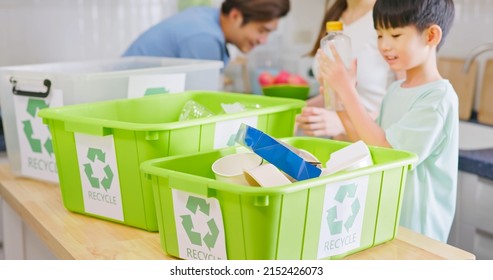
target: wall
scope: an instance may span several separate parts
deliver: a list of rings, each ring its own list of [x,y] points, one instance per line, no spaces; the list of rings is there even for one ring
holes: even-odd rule
[[[453,27],[440,54],[443,55],[459,57],[464,57],[475,47],[483,43],[493,42],[493,31],[491,28],[493,21],[490,15],[493,13],[493,0],[455,0],[456,15]]]
[[[0,66],[52,62],[107,58],[118,57],[135,38],[143,31],[160,20],[177,12],[186,1],[191,3],[195,1],[163,0],[0,0],[0,22],[2,37],[0,41]],[[199,1],[200,2],[209,2],[214,5],[219,5],[220,0]]]
[[[119,56],[135,37],[150,26],[162,19],[177,12],[179,0],[1,0],[0,5],[0,26],[2,26],[2,40],[0,40],[0,65],[8,65],[86,59],[115,57]],[[267,48],[276,49],[276,53],[281,53],[281,59],[291,62],[300,58],[311,48],[323,16],[325,1],[317,0],[291,0],[292,8],[290,13],[281,23],[280,29],[271,39]],[[453,28],[440,54],[446,56],[465,57],[475,46],[492,40],[493,29],[489,28],[493,21],[488,15],[493,13],[493,0],[455,0],[457,16]],[[222,0],[209,0],[214,6],[219,6]],[[263,49],[258,48],[259,53]]]
[[[493,19],[490,14],[493,14],[493,0],[455,0],[454,2],[456,9],[456,15],[453,27],[450,32],[443,47],[439,53],[439,56],[461,58],[466,58],[477,47],[486,43],[493,43]],[[475,96],[475,103],[474,108],[477,110],[479,102],[480,93],[485,63],[487,59],[493,58],[493,50],[479,55],[476,59],[478,63],[479,70],[476,83]]]

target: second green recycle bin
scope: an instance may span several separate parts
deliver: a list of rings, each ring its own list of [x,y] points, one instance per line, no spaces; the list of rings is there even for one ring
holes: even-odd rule
[[[184,259],[230,259],[251,260],[340,259],[346,256],[394,239],[397,233],[405,183],[408,170],[417,160],[417,156],[409,152],[379,147],[370,147],[373,165],[358,169],[346,170],[333,174],[273,187],[254,187],[216,180],[211,165],[217,160],[225,156],[246,151],[243,147],[231,147],[212,151],[145,161],[141,166],[142,170],[150,175],[155,196],[161,246],[166,254]],[[326,162],[331,154],[349,145],[351,143],[311,137],[291,137],[280,139],[294,147],[311,153],[322,162]]]
[[[306,103],[299,100],[220,92],[191,91],[177,94],[163,94],[139,98],[81,104],[40,110],[39,115],[48,126],[52,135],[63,202],[65,207],[71,211],[152,231],[158,231],[152,188],[149,181],[140,170],[140,163],[150,159],[210,150],[226,147],[242,123],[246,123],[264,131],[275,137],[293,136],[295,117]],[[194,101],[206,107],[214,116],[183,121],[178,120],[183,107],[189,101]],[[224,113],[222,105],[237,102],[247,107],[246,111],[228,114]]]

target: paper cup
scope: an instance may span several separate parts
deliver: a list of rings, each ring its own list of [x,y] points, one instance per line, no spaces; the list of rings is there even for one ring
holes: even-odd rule
[[[212,166],[212,169],[215,174],[216,180],[226,182],[243,185],[250,185],[244,175],[244,171],[250,170],[259,166],[262,164],[262,158],[254,153],[239,153],[225,156],[215,161]]]
[[[361,158],[355,159],[355,162],[353,163],[348,167],[343,170],[350,171],[366,167],[373,165],[373,161],[372,160],[371,155],[367,154],[366,155],[359,157]]]
[[[354,170],[365,167],[373,165],[371,154],[368,147],[364,142],[360,140],[352,144],[332,153],[329,160],[327,161],[326,166],[327,171],[323,174],[332,174],[343,170],[348,171]]]
[[[278,168],[268,162],[268,164],[264,164],[250,170],[245,171],[247,179],[252,178],[248,181],[254,180],[254,183],[251,185],[257,185],[263,187],[271,187],[284,185],[292,183]]]

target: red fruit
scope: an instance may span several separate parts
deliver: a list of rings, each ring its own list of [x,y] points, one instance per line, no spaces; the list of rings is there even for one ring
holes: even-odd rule
[[[258,77],[259,84],[262,86],[268,86],[274,84],[275,77],[269,72],[265,71],[261,73],[260,73]]]
[[[308,83],[304,78],[299,75],[291,75],[288,80],[288,83],[294,85],[308,85]]]
[[[283,70],[278,73],[278,74],[275,78],[274,83],[277,84],[287,84],[288,82],[288,80],[291,75],[289,72]]]

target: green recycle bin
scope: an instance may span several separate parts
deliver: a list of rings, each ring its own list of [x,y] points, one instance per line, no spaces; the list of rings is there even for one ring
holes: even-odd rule
[[[333,174],[280,186],[264,188],[240,185],[216,180],[211,165],[218,159],[227,155],[247,151],[242,147],[231,147],[213,151],[149,160],[141,164],[142,171],[149,175],[154,193],[161,245],[164,253],[184,259],[211,259],[266,260],[337,259],[394,239],[398,231],[400,209],[407,172],[417,160],[417,156],[409,152],[377,147],[369,147],[374,165],[351,171],[343,171]],[[325,164],[330,154],[350,144],[349,143],[310,137],[281,138],[289,145],[308,151]]]

